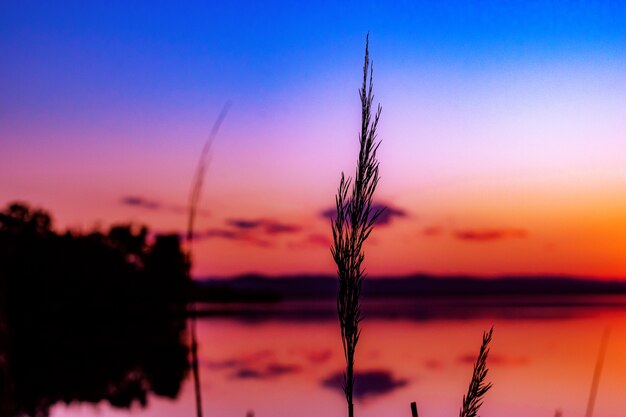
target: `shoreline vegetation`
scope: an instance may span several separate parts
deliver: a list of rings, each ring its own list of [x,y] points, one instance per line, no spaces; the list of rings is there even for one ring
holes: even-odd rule
[[[492,278],[481,278],[469,276],[435,276],[424,274],[417,274],[408,276],[370,277],[363,283],[362,294],[368,299],[388,300],[431,298],[443,300],[457,298],[490,299],[495,301],[499,299],[514,298],[530,300],[552,299],[557,305],[569,299],[626,295],[626,282],[562,276],[507,276]],[[246,274],[230,278],[213,278],[195,279],[192,283],[192,295],[197,302],[234,303],[270,303],[306,300],[335,300],[337,289],[336,278],[331,275],[292,275],[275,277],[261,274]]]

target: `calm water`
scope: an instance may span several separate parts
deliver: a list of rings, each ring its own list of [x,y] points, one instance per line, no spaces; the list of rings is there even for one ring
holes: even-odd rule
[[[494,338],[488,363],[494,387],[488,394],[481,413],[482,417],[553,416],[558,408],[566,417],[584,415],[603,329],[611,329],[594,415],[598,417],[626,416],[626,298],[604,298],[600,303],[598,299],[541,300],[530,303],[520,300],[459,302],[453,301],[370,303],[366,309],[367,316],[357,354],[357,387],[361,390],[355,406],[358,417],[410,416],[409,402],[416,400],[421,417],[456,416],[469,381],[483,331],[494,325]],[[205,416],[242,417],[251,409],[257,417],[272,416],[346,416],[344,400],[337,384],[343,365],[338,326],[330,303],[310,303],[305,305],[283,304],[270,307],[250,307],[242,314],[240,307],[231,307],[227,317],[216,313],[220,308],[205,306],[215,314],[198,322]],[[191,379],[186,379],[180,396],[174,400],[150,397],[146,408],[116,409],[107,404],[91,405],[72,404],[53,406],[51,415],[55,417],[86,416],[191,416],[195,415]]]

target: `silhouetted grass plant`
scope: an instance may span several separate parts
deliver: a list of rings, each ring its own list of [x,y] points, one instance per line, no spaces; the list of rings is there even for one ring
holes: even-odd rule
[[[187,245],[187,254],[189,265],[188,274],[191,281],[190,275],[193,245],[195,220],[205,174],[208,164],[209,153],[213,142],[229,110],[231,103],[227,102],[222,109],[212,128],[208,138],[203,147],[193,180],[189,198],[188,212],[187,233],[186,237]],[[202,405],[201,386],[197,349],[198,351],[196,324],[196,309],[195,302],[190,299],[187,304],[188,308],[189,324],[189,329],[191,340],[192,368],[194,383],[194,388],[196,404],[196,413],[197,417],[203,417]]]
[[[377,219],[383,210],[373,210],[372,206],[374,193],[379,181],[379,164],[376,155],[380,143],[376,132],[382,109],[379,103],[376,111],[372,117],[373,89],[373,71],[369,56],[369,33],[366,39],[362,86],[359,91],[362,113],[361,130],[359,136],[359,152],[354,183],[342,173],[335,200],[336,206],[336,216],[331,223],[333,238],[331,253],[336,264],[339,284],[337,300],[337,308],[341,332],[342,345],[346,362],[343,387],[348,407],[348,417],[354,417],[353,391],[354,387],[354,368],[356,348],[361,334],[360,323],[362,319],[360,300],[362,282],[365,277],[363,245],[373,229]],[[492,386],[491,382],[486,382],[488,372],[487,359],[494,327],[484,333],[482,343],[474,368],[467,394],[463,398],[460,417],[477,417],[485,395]],[[418,417],[417,406],[413,401],[411,408],[413,417]]]
[[[365,275],[363,264],[364,258],[363,244],[373,229],[375,223],[382,210],[372,211],[373,194],[379,181],[379,172],[376,154],[380,142],[376,142],[376,130],[381,112],[380,104],[372,119],[373,85],[372,77],[373,72],[369,58],[369,34],[366,39],[366,44],[363,71],[363,82],[360,92],[362,119],[359,141],[360,147],[355,177],[350,196],[351,179],[342,174],[336,197],[336,217],[332,222],[333,244],[331,252],[337,267],[339,286],[337,305],[343,349],[346,361],[346,369],[344,375],[344,391],[348,407],[349,417],[353,417],[354,413],[353,398],[355,353],[361,330],[359,325],[362,319],[360,304],[361,283]]]
[[[489,347],[493,333],[493,326],[489,331],[483,333],[483,338],[478,357],[474,365],[472,376],[467,393],[463,398],[463,402],[460,411],[460,417],[477,417],[479,410],[483,403],[484,396],[492,386],[492,382],[486,382],[488,371],[487,364],[487,360],[490,348]],[[418,413],[416,403],[412,401],[411,406],[412,417],[418,417]]]
[[[493,326],[489,331],[483,333],[483,338],[478,357],[475,363],[471,380],[469,385],[467,394],[463,398],[463,403],[460,412],[460,417],[476,417],[481,406],[485,395],[492,386],[492,382],[486,382],[486,378],[488,373],[487,362],[488,355],[490,350],[489,345],[491,341],[493,332]]]

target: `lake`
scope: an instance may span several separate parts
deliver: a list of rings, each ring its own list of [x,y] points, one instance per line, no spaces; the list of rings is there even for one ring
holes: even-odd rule
[[[558,409],[566,416],[584,416],[603,332],[610,330],[594,415],[601,417],[625,416],[626,405],[626,297],[610,297],[549,299],[536,297],[530,300],[511,298],[492,300],[470,300],[452,299],[379,301],[366,304],[362,337],[357,348],[356,365],[357,372],[355,414],[362,417],[410,416],[410,403],[416,400],[420,417],[456,416],[469,382],[483,332],[494,325],[494,334],[488,361],[490,379],[494,384],[480,412],[483,417],[554,416]],[[205,416],[242,417],[251,412],[256,416],[342,417],[348,415],[340,385],[344,363],[338,325],[331,301],[266,305],[204,305],[199,308],[205,314],[197,323],[204,409]],[[136,404],[130,409],[114,408],[108,404],[57,404],[50,409],[52,417],[123,416],[163,417],[195,415],[193,385],[188,373],[178,397],[173,400],[150,395],[144,408]]]

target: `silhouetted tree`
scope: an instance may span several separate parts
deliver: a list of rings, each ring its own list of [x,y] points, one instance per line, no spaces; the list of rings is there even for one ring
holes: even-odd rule
[[[32,209],[26,205],[13,203],[0,212],[0,329],[4,337],[0,345],[0,380],[0,394],[9,397],[2,410],[7,415],[46,416],[50,407],[58,402],[82,401],[95,403],[105,400],[117,407],[127,407],[136,402],[145,406],[150,394],[171,397],[176,397],[189,368],[184,316],[188,279],[188,267],[177,236],[157,236],[151,242],[148,228],[128,224],[112,226],[107,232],[94,231],[86,233],[58,233],[53,230],[51,218],[45,211]]]

